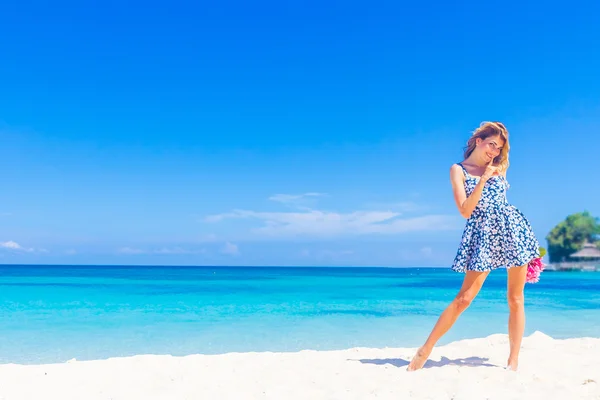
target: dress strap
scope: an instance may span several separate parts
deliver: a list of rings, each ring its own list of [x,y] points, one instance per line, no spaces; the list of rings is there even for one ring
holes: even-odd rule
[[[469,174],[466,169],[462,164],[463,163],[458,162],[457,165],[459,165],[462,169],[465,175],[465,176],[469,176]]]

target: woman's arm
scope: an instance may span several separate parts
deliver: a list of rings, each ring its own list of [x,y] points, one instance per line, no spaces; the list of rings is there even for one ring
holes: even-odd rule
[[[453,192],[455,202],[460,213],[464,218],[468,219],[477,205],[481,197],[481,195],[487,179],[481,178],[475,187],[471,195],[467,197],[464,186],[464,181],[465,177],[462,169],[459,165],[453,164],[450,170],[450,176]]]

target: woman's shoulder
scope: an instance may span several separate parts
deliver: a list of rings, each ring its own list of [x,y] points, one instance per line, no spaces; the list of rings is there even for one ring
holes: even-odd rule
[[[457,174],[463,174],[465,170],[464,166],[461,165],[463,164],[456,162],[458,163],[453,163],[450,167],[450,172],[452,175]]]
[[[459,163],[455,163],[450,166],[450,179],[455,182],[459,182],[464,183],[466,174],[465,171],[464,167]]]

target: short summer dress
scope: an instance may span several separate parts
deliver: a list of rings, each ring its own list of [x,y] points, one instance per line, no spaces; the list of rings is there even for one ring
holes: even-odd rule
[[[508,268],[527,264],[533,259],[539,257],[539,243],[535,236],[528,220],[515,206],[509,204],[506,197],[506,192],[510,185],[504,176],[499,175],[490,177],[485,185],[480,200],[466,223],[461,242],[452,266],[452,270],[459,272],[473,271],[484,272],[493,270],[500,267]],[[465,175],[465,189],[467,196],[471,195],[480,178],[469,174],[462,164],[458,163]]]

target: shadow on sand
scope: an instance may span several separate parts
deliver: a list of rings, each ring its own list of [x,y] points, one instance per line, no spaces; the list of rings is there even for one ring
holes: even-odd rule
[[[489,358],[473,357],[454,359],[450,359],[446,357],[442,357],[440,361],[429,360],[425,363],[424,368],[428,368],[441,367],[450,365],[474,367],[500,367],[500,366],[488,363]],[[408,366],[411,361],[398,358],[388,358],[386,359],[360,359],[359,361],[364,364],[384,365],[389,364],[399,368]]]

